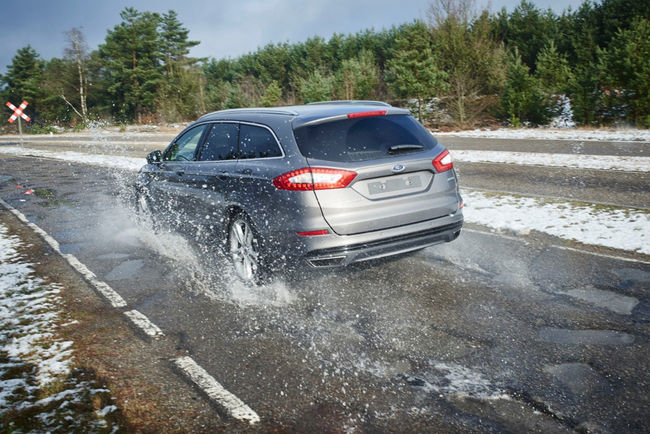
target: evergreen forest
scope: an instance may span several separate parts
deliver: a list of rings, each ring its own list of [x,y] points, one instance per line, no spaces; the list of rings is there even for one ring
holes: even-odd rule
[[[615,0],[585,1],[575,10],[567,9],[559,15],[525,0],[512,10],[489,11],[478,8],[473,0],[432,0],[424,18],[382,30],[368,29],[352,34],[335,34],[328,39],[313,37],[299,43],[272,43],[235,58],[191,58],[190,49],[201,42],[189,39],[189,32],[173,9],[163,14],[127,8],[120,13],[120,22],[106,32],[105,41],[97,47],[88,47],[81,27],[67,30],[61,58],[44,59],[30,46],[18,49],[4,75],[0,75],[0,98],[17,104],[28,99],[32,132],[48,131],[54,125],[83,129],[90,122],[157,124],[188,121],[213,110],[259,106],[269,107],[339,99],[380,100],[407,107],[429,127],[472,128],[500,125],[517,126],[551,125],[563,119],[577,125],[650,127],[650,5],[647,0]]]

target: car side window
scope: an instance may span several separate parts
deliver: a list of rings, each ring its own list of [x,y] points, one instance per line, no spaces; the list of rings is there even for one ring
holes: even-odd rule
[[[237,159],[238,141],[239,128],[237,124],[231,123],[214,123],[208,133],[199,160],[202,161],[211,161],[230,160]]]
[[[194,154],[197,146],[207,125],[203,124],[191,129],[186,132],[174,142],[174,143],[165,154],[163,160],[166,161],[190,161],[194,159]]]
[[[266,128],[255,126],[242,124],[240,127],[239,154],[239,159],[265,158],[282,156],[281,150],[273,134]]]

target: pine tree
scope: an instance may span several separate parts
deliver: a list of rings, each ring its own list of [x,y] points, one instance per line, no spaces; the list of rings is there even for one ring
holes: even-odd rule
[[[434,48],[438,61],[438,66],[448,74],[449,91],[445,94],[444,105],[454,124],[462,128],[471,127],[486,117],[496,104],[493,96],[500,93],[505,81],[506,59],[505,51],[501,42],[496,41],[492,33],[492,27],[486,10],[477,17],[473,11],[473,0],[436,0],[429,9],[429,15],[434,41]]]
[[[175,11],[171,10],[161,16],[159,29],[161,48],[161,56],[164,63],[164,78],[161,82],[156,98],[156,112],[169,122],[197,117],[197,108],[200,104],[200,94],[204,92],[202,76],[202,71],[194,67],[201,59],[193,58],[188,56],[191,47],[198,45],[199,41],[192,41],[188,39],[189,31],[182,26]]]
[[[192,58],[188,57],[190,49],[201,42],[188,40],[189,30],[183,27],[181,22],[178,19],[177,13],[173,10],[169,10],[168,12],[162,15],[160,22],[160,35],[162,50],[162,57],[164,58],[166,75],[169,76],[173,74],[174,69],[182,66],[195,64],[199,59]]]
[[[267,87],[264,95],[261,102],[264,107],[272,107],[280,105],[282,98],[282,90],[276,81],[272,81]]]
[[[12,59],[12,63],[7,66],[7,71],[5,75],[0,77],[0,83],[4,89],[2,93],[3,100],[9,101],[18,106],[23,100],[27,100],[31,106],[29,111],[37,111],[39,107],[42,103],[43,91],[41,87],[41,83],[44,67],[44,63],[37,52],[29,45],[18,50],[16,55]]]
[[[334,79],[331,75],[322,73],[318,70],[316,70],[304,78],[299,79],[299,90],[300,96],[304,103],[332,100]]]
[[[393,57],[387,62],[388,74],[391,87],[398,96],[404,98],[416,98],[418,105],[418,118],[422,122],[422,107],[424,99],[431,98],[444,89],[446,74],[437,68],[436,59],[432,51],[430,39],[430,33],[424,23],[418,21],[404,28],[403,33],[397,38]]]
[[[502,97],[502,113],[508,120],[512,126],[517,127],[524,123],[529,123],[533,125],[542,125],[548,123],[550,116],[549,101],[542,92],[540,88],[539,82],[534,76],[530,74],[528,66],[524,64],[518,50],[515,49],[509,56],[509,63],[506,83]]]
[[[158,14],[147,12],[139,12],[133,8],[125,8],[121,13],[122,22],[108,32],[105,43],[99,46],[100,54],[104,61],[105,77],[107,84],[107,90],[113,102],[115,115],[122,120],[135,120],[140,122],[144,113],[153,113],[156,94],[162,82],[162,44],[157,30],[160,19]]]
[[[602,63],[605,71],[604,78],[607,88],[608,97],[611,101],[609,106],[618,105],[626,118],[632,120],[639,126],[650,127],[650,20],[644,19],[636,19],[628,29],[617,32],[608,49],[602,52]]]
[[[340,72],[340,78],[343,98],[348,100],[357,99],[371,99],[374,90],[379,83],[379,70],[375,63],[374,56],[367,50],[362,50],[358,57],[343,60]]]
[[[566,57],[558,52],[554,42],[551,40],[546,47],[541,50],[536,61],[537,66],[536,75],[539,80],[541,85],[546,92],[553,94],[564,93],[572,74]]]

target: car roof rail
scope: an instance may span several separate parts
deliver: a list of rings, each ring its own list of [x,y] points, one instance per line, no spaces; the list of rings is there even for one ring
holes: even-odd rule
[[[295,110],[278,108],[237,108],[235,109],[227,109],[209,113],[201,117],[202,118],[212,115],[219,114],[242,113],[255,113],[272,114],[293,116],[297,116],[299,114]]]
[[[387,107],[392,107],[391,105],[385,102],[369,100],[336,100],[332,101],[328,101],[312,102],[305,105],[371,105]]]

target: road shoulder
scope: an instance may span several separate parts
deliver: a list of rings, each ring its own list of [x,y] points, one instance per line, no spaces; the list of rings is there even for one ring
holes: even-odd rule
[[[123,315],[100,298],[78,274],[69,266],[67,262],[8,211],[0,208],[0,223],[7,227],[10,234],[19,237],[24,244],[20,251],[33,265],[35,274],[47,282],[55,282],[63,288],[61,295],[64,313],[68,325],[59,329],[63,339],[74,342],[75,368],[83,370],[108,387],[122,416],[123,429],[127,431],[176,432],[191,432],[223,430],[229,427],[200,395],[173,372],[170,359],[187,355],[175,349],[172,343],[165,341],[145,341],[130,328]]]

